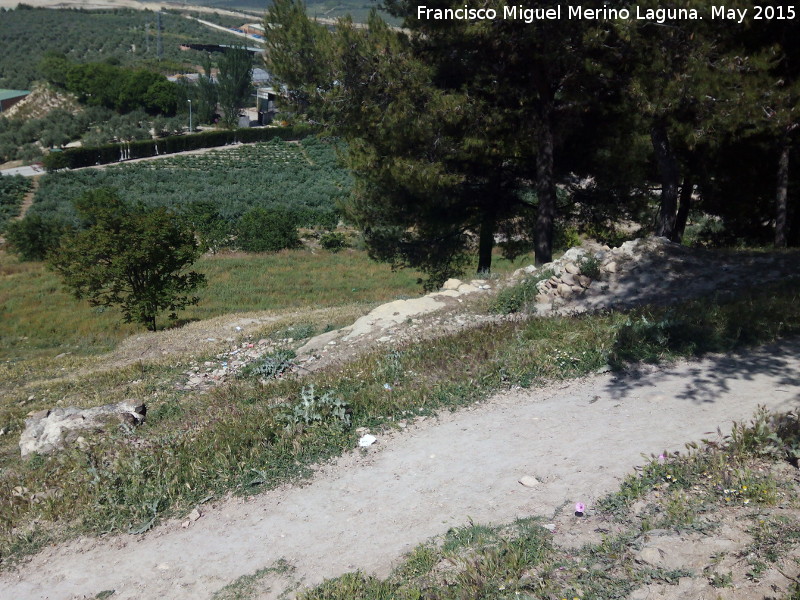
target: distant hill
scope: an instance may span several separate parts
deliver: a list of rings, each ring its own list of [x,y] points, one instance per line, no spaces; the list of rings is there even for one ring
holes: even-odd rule
[[[190,42],[213,44],[240,44],[242,39],[226,32],[210,28],[176,14],[161,13],[163,58],[158,62],[157,49],[157,16],[155,12],[127,9],[105,10],[58,10],[42,8],[27,8],[0,12],[0,88],[29,89],[33,81],[41,78],[36,67],[46,51],[63,52],[72,62],[92,62],[105,61],[125,66],[146,67],[168,74],[184,66],[198,63],[200,54],[192,51],[182,51],[179,45]]]
[[[309,16],[334,19],[350,14],[357,21],[366,21],[367,16],[373,7],[377,7],[381,3],[371,0],[311,0],[306,2]],[[271,0],[194,0],[192,4],[232,10],[240,9],[259,14],[263,14],[271,3]],[[397,25],[396,20],[391,19],[385,12],[383,17]]]

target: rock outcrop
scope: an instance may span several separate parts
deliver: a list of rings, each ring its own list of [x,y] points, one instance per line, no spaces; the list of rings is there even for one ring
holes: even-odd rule
[[[102,430],[123,424],[131,426],[139,425],[145,421],[146,406],[131,400],[118,403],[85,409],[72,407],[43,410],[29,415],[25,422],[26,426],[21,435],[19,444],[22,457],[33,453],[46,454],[52,453],[67,444],[81,441],[80,433],[89,430]]]

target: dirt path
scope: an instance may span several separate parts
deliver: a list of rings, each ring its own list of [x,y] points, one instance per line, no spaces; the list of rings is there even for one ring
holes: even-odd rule
[[[31,177],[31,188],[25,195],[19,213],[13,220],[20,220],[24,218],[33,204],[36,193],[39,187],[41,175]]]
[[[39,186],[39,180],[42,175],[31,177],[31,188],[25,195],[21,204],[19,214],[10,220],[20,220],[24,218],[33,203],[36,192]],[[5,238],[0,235],[0,248],[5,244]]]
[[[0,598],[91,598],[103,590],[115,590],[114,599],[207,599],[229,582],[285,559],[295,572],[265,580],[261,598],[276,598],[296,580],[307,586],[356,568],[384,576],[404,553],[428,538],[469,521],[497,523],[528,515],[552,516],[564,503],[585,502],[591,520],[593,503],[643,459],[641,455],[683,449],[684,442],[714,436],[718,425],[727,430],[733,420],[748,420],[759,403],[775,409],[794,409],[800,400],[800,341],[792,341],[731,357],[719,357],[616,377],[606,374],[538,390],[519,390],[505,393],[480,406],[418,423],[404,433],[381,437],[370,450],[352,453],[320,470],[308,486],[284,487],[248,500],[233,499],[201,507],[204,516],[184,529],[179,522],[170,522],[141,537],[121,536],[99,540],[83,539],[43,551],[18,570],[0,576]],[[523,475],[534,475],[542,484],[528,489],[517,482]]]

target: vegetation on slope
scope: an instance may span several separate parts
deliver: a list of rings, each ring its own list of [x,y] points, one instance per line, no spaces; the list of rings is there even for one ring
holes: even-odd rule
[[[83,374],[75,371],[81,361],[67,357],[61,364],[72,376],[42,372],[35,362],[3,365],[3,380],[9,382],[0,416],[2,464],[0,514],[4,529],[0,542],[3,560],[34,550],[43,542],[79,532],[136,531],[152,526],[160,516],[182,513],[204,498],[233,490],[246,494],[308,473],[308,466],[355,446],[357,426],[379,429],[415,415],[470,404],[510,385],[529,386],[590,373],[618,359],[652,358],[651,337],[629,325],[644,320],[649,323],[682,320],[680,344],[661,344],[657,359],[694,355],[706,351],[729,351],[744,344],[761,343],[800,331],[800,281],[795,280],[725,300],[709,298],[666,309],[639,309],[630,313],[611,313],[572,318],[534,319],[493,324],[422,343],[375,351],[348,364],[299,379],[244,380],[199,394],[176,391],[186,366],[174,359],[136,364],[116,370]],[[87,437],[88,446],[69,448],[56,456],[20,460],[15,443],[27,411],[48,407],[54,398],[83,405],[105,403],[133,394],[149,398],[148,424],[135,431],[128,430]],[[287,326],[283,323],[266,326],[263,336]],[[704,343],[686,344],[687,335]],[[392,393],[386,393],[384,383],[392,382]]]
[[[2,176],[0,179],[0,233],[4,230],[5,226],[9,219],[18,216],[25,194],[30,189],[31,181],[21,176]]]

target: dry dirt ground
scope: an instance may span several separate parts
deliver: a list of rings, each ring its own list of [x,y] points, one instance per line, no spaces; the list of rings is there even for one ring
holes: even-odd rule
[[[180,522],[169,522],[144,535],[79,540],[44,550],[18,569],[0,574],[0,598],[90,599],[103,590],[115,590],[114,599],[206,599],[235,579],[285,560],[294,571],[263,580],[259,598],[277,598],[287,589],[306,586],[355,569],[384,576],[414,546],[453,527],[469,523],[504,523],[519,517],[538,515],[557,522],[556,541],[574,546],[594,537],[606,524],[592,512],[596,499],[616,488],[621,478],[650,454],[682,449],[685,442],[714,436],[718,426],[727,429],[733,420],[748,420],[759,403],[780,411],[796,408],[800,399],[800,341],[790,341],[734,356],[719,356],[621,375],[598,375],[543,389],[511,390],[473,408],[410,424],[406,431],[379,437],[378,443],[366,450],[355,450],[332,464],[322,466],[306,486],[286,486],[249,499],[232,498],[198,507],[201,517],[184,528]],[[707,597],[689,586],[699,584],[687,577],[682,587],[668,586],[672,597]],[[584,519],[569,516],[560,508],[578,501],[588,505]],[[542,484],[531,488],[518,484],[521,476],[535,476]],[[758,595],[724,596],[743,598],[765,597],[766,590]],[[651,597],[665,597],[657,590],[647,590]],[[672,541],[671,549],[688,545]]]

